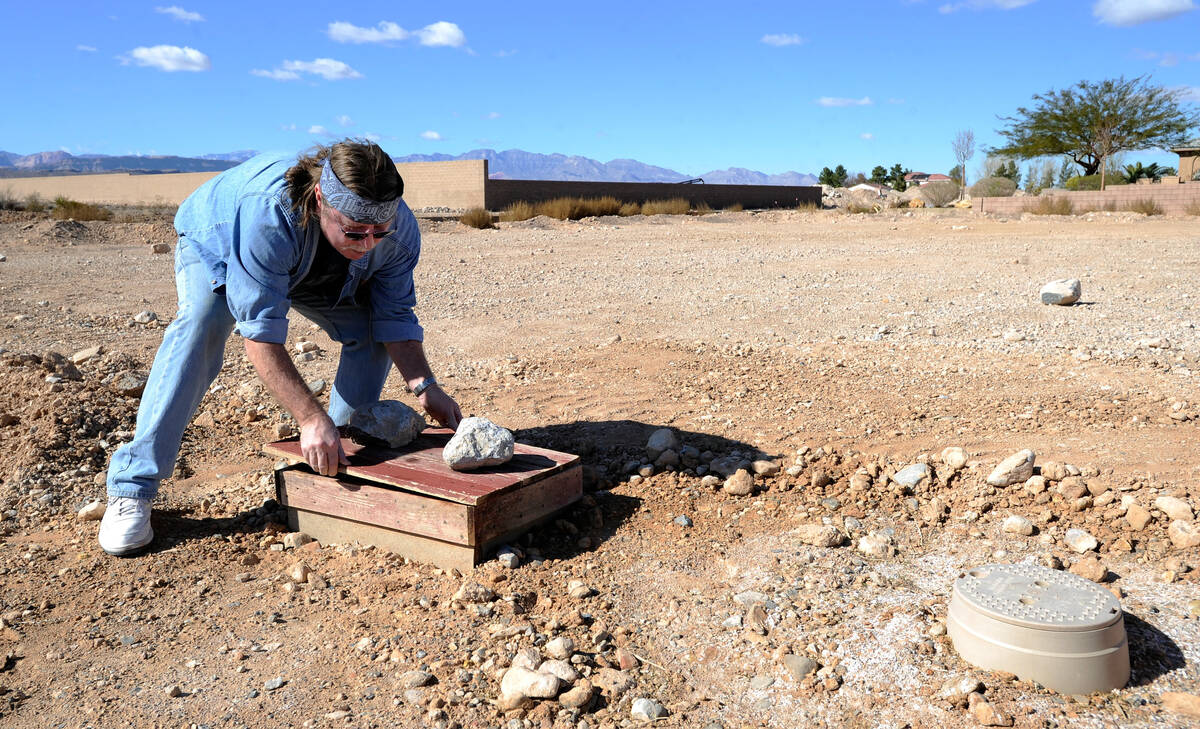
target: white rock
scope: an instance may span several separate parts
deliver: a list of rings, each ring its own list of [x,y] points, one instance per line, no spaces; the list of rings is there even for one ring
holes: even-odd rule
[[[1180,549],[1186,549],[1200,545],[1200,530],[1195,523],[1181,520],[1175,520],[1170,523],[1167,530],[1169,538],[1174,546]]]
[[[424,418],[412,408],[401,402],[394,400],[383,400],[355,410],[351,415],[348,425],[375,440],[381,441],[393,448],[399,448],[413,441],[427,425]]]
[[[516,440],[511,432],[482,417],[468,417],[461,421],[456,432],[443,449],[443,459],[453,470],[462,471],[503,464],[512,459]]]
[[[1029,536],[1033,534],[1034,528],[1032,521],[1025,517],[1018,515],[1010,515],[1004,522],[1002,528],[1004,532]]]
[[[71,360],[72,363],[78,365],[104,352],[103,345],[97,345],[78,351],[72,355]]]
[[[574,651],[575,647],[573,640],[569,637],[561,636],[547,642],[544,647],[544,652],[552,659],[561,660],[565,660],[570,658]]]
[[[658,702],[651,699],[643,698],[638,698],[633,700],[631,707],[631,714],[633,718],[643,721],[654,721],[667,715],[667,711],[665,707]]]
[[[924,481],[928,480],[930,476],[930,470],[928,465],[924,463],[916,463],[903,468],[892,476],[892,480],[899,485],[909,489],[913,489]]]
[[[946,447],[941,453],[941,462],[953,471],[961,470],[965,465],[967,461],[968,455],[961,447]]]
[[[1041,303],[1048,305],[1060,305],[1065,306],[1077,302],[1081,296],[1081,283],[1079,279],[1072,278],[1070,279],[1061,279],[1050,281],[1041,288],[1040,293]]]
[[[665,450],[672,450],[678,452],[680,445],[679,441],[674,431],[668,428],[662,428],[653,432],[647,442],[646,447],[647,458],[652,461],[656,460]]]
[[[519,667],[513,667],[506,671],[501,682],[501,693],[507,697],[520,696],[532,698],[553,698],[557,696],[562,686],[561,678],[549,673],[542,673]]]
[[[1079,553],[1084,553],[1098,548],[1098,540],[1092,535],[1083,529],[1073,528],[1067,531],[1064,537],[1064,541],[1070,548]]]
[[[81,508],[77,513],[77,519],[84,521],[88,521],[101,520],[106,510],[106,502],[99,500],[95,500]]]
[[[1016,483],[1022,483],[1028,480],[1032,475],[1036,456],[1032,450],[1025,449],[1008,457],[995,467],[987,479],[988,484],[994,486],[1006,486]]]
[[[1191,521],[1194,517],[1193,511],[1189,504],[1185,501],[1176,497],[1168,496],[1163,496],[1155,499],[1155,506],[1173,520]]]
[[[837,527],[830,525],[807,524],[798,526],[794,531],[800,542],[812,546],[827,548],[840,546],[843,540],[843,535]]]
[[[542,673],[548,673],[557,677],[564,682],[568,684],[574,683],[580,678],[580,674],[570,663],[565,660],[547,660],[540,665],[537,670]]]
[[[495,593],[490,589],[476,582],[464,582],[453,596],[452,601],[469,604],[490,602],[496,598]]]
[[[155,312],[147,310],[144,311],[140,312],[133,317],[134,321],[141,324],[147,324],[158,319]]]
[[[891,537],[881,532],[872,532],[859,539],[857,547],[860,552],[869,556],[885,558],[895,556],[897,551],[893,545],[893,541]]]

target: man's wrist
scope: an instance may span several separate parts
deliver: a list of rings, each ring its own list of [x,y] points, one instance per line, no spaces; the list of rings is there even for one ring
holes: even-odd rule
[[[422,378],[422,380],[412,387],[413,394],[418,398],[426,392],[429,388],[438,384],[436,380],[433,376],[429,376]]]

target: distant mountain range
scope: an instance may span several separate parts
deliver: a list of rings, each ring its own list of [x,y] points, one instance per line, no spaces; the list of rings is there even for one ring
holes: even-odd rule
[[[628,159],[617,159],[604,163],[586,157],[533,153],[517,150],[477,149],[458,155],[437,154],[394,157],[397,163],[481,159],[489,160],[489,176],[496,179],[518,179],[586,181],[676,182],[697,177],[710,184],[792,185],[814,185],[818,181],[813,175],[793,172],[772,175],[741,168],[717,170],[694,176]],[[72,155],[61,150],[22,155],[0,151],[0,177],[80,174],[110,172],[153,173],[222,171],[256,155],[252,149],[227,153],[203,155],[199,157],[149,156]]]

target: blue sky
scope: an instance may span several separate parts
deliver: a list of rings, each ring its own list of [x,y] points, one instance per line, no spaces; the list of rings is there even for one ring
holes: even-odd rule
[[[0,45],[0,93],[9,100],[0,116],[0,150],[24,154],[61,148],[72,153],[197,155],[246,149],[292,151],[345,136],[369,136],[394,155],[440,152],[455,154],[482,147],[583,155],[597,159],[632,158],[691,174],[734,166],[769,172],[811,172],[840,163],[853,171],[900,162],[913,169],[945,173],[954,163],[950,142],[958,130],[972,129],[980,146],[998,143],[999,117],[1030,101],[1031,95],[1080,81],[1146,74],[1200,102],[1200,0],[860,0],[854,3],[788,2],[446,2],[442,3],[210,1],[16,3],[3,3],[5,42]],[[1174,155],[1139,152],[1128,159],[1174,163]],[[978,152],[967,166],[972,173],[984,156]]]

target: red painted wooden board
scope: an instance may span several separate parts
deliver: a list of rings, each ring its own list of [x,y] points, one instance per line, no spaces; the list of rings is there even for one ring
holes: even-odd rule
[[[472,506],[492,496],[518,487],[530,481],[575,465],[580,461],[578,456],[516,443],[513,460],[501,465],[468,472],[455,472],[442,461],[442,450],[453,434],[449,429],[426,429],[407,447],[399,449],[364,446],[342,437],[342,445],[351,464],[339,468],[340,473]],[[264,452],[298,463],[304,462],[298,439],[294,438],[265,444]]]

